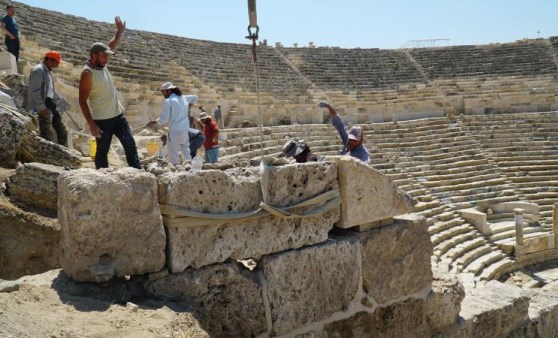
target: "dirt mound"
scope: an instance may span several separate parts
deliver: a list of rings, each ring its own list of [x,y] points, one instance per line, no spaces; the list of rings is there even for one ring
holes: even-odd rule
[[[166,303],[149,300],[132,302],[125,299],[133,296],[123,281],[115,281],[103,285],[73,282],[59,270],[53,270],[43,274],[24,277],[16,281],[4,282],[0,283],[0,337],[7,337],[161,337],[209,337],[185,306],[178,303]]]

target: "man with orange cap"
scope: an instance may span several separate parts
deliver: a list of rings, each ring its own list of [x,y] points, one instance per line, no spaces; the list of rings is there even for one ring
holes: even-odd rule
[[[55,96],[54,83],[51,72],[57,67],[61,61],[61,56],[58,51],[46,51],[43,61],[32,68],[30,75],[29,82],[27,106],[29,110],[33,110],[38,113],[40,135],[47,140],[66,146],[68,143],[66,126],[63,123],[61,114],[58,111],[54,100]],[[56,131],[56,139],[55,140],[51,127]]]

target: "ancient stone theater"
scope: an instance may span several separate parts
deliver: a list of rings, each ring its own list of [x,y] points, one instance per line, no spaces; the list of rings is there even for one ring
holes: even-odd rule
[[[96,147],[78,103],[80,75],[94,41],[108,42],[115,32],[114,25],[16,3],[21,42],[19,62],[7,50],[0,53],[0,337],[554,337],[558,336],[558,76],[558,37],[479,45],[394,49],[318,47],[223,43],[127,29],[108,65],[136,143],[143,169],[127,168],[125,152],[116,138],[107,157],[111,168],[96,170],[93,159]],[[192,111],[203,105],[211,113],[220,104],[219,161],[198,167],[188,160],[174,166],[165,159],[160,130],[145,127],[159,115],[163,101],[159,88],[168,81],[199,98]],[[36,117],[26,108],[30,71],[50,49],[59,51],[63,61],[53,74],[57,103],[69,132],[69,148],[40,138]],[[341,153],[342,143],[326,109],[316,107],[319,100],[331,103],[347,127],[361,126],[371,164]],[[283,146],[288,140],[304,140],[319,160],[300,164],[284,155]],[[254,49],[258,56],[256,77],[253,56]]]

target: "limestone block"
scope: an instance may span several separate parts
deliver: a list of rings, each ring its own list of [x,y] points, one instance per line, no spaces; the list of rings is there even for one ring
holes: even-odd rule
[[[372,167],[360,161],[349,156],[338,156],[329,158],[336,162],[339,174],[339,184],[342,198],[341,217],[336,226],[342,228],[347,228],[358,225],[366,225],[378,221],[386,219],[413,211],[413,207],[417,202],[411,197],[396,187],[392,180]]]
[[[230,258],[240,259],[257,258],[267,254],[319,243],[327,240],[327,234],[339,217],[338,206],[319,216],[289,219],[272,216],[266,216],[254,219],[230,221],[219,225],[205,225],[174,227],[168,225],[168,264],[172,272],[180,272],[190,266],[197,267],[225,261]],[[159,203],[178,206],[189,210],[207,213],[224,213],[247,212],[257,210],[262,199],[259,168],[234,168],[225,171],[205,170],[197,173],[185,172],[164,174],[159,180]],[[275,168],[269,174],[269,204],[278,207],[292,205],[330,190],[337,187],[337,173],[332,163],[315,163],[313,164],[289,165]]]
[[[18,168],[7,180],[7,192],[10,197],[24,204],[37,207],[51,211],[56,212],[58,199],[57,181],[60,174],[64,172],[63,168],[51,165],[38,163],[26,163]]]
[[[165,235],[157,199],[157,181],[153,175],[131,168],[124,168],[119,170],[102,170],[82,169],[63,173],[58,179],[58,214],[61,230],[62,266],[67,275],[75,280],[100,282],[109,280],[114,276],[136,275],[161,270],[165,264]]]
[[[260,263],[267,286],[267,299],[269,300],[273,335],[280,335],[285,334],[299,327],[328,318],[334,313],[347,310],[349,304],[357,295],[359,278],[361,271],[358,261],[358,241],[354,238],[333,238],[331,241],[297,250],[292,250],[263,257]]]
[[[369,313],[361,312],[349,318],[324,325],[324,337],[330,338],[361,337],[414,337],[421,338],[430,336],[430,332],[424,320],[424,300],[410,299],[402,302],[395,303],[385,307],[379,308],[373,313]]]
[[[556,295],[556,289],[549,290],[541,289],[530,289],[526,291],[530,297],[529,310],[528,309],[529,318],[525,323],[512,332],[509,336],[510,338],[529,337],[554,337],[558,331],[558,295]]]
[[[212,337],[254,337],[266,332],[267,328],[261,285],[255,278],[255,273],[239,269],[237,264],[228,263],[213,265],[194,270],[190,269],[178,274],[172,274],[157,280],[145,283],[147,290],[154,296],[177,301],[185,301],[193,306],[196,312],[200,313],[201,317],[199,320]]]
[[[462,301],[465,296],[465,290],[459,281],[456,276],[447,274],[435,274],[433,278],[432,289],[426,301],[425,310],[427,323],[434,332],[441,332],[455,323],[459,316]]]
[[[0,163],[7,165],[12,166],[15,159],[19,144],[27,131],[27,120],[22,115],[13,113],[9,110],[0,107]]]
[[[14,100],[13,100],[11,96],[6,93],[2,91],[0,91],[0,102],[13,108],[17,109],[17,107]]]
[[[6,51],[7,52],[0,52],[0,71],[3,75],[10,74],[18,74],[17,67],[17,63],[16,59],[14,55]]]
[[[373,314],[365,312],[360,312],[348,318],[329,323],[324,326],[323,336],[326,338],[335,338],[358,337],[378,337],[379,335],[376,325],[375,319]]]
[[[77,151],[46,140],[30,132],[24,134],[18,146],[18,156],[23,160],[27,162],[37,162],[64,167],[77,168],[81,167],[81,154]]]
[[[460,314],[465,323],[460,330],[464,337],[477,337],[481,338],[498,337],[505,337],[524,322],[528,318],[529,297],[519,288],[509,285],[500,283],[495,281],[491,281],[484,287],[479,287],[470,291],[463,300]]]
[[[525,238],[523,243],[522,254],[529,254],[543,251],[553,249],[555,244],[555,240],[554,235],[549,234],[547,235],[543,235],[535,237]]]
[[[432,245],[424,218],[410,215],[404,218],[395,219],[393,224],[365,232],[359,234],[362,250],[363,285],[364,291],[374,298],[378,303],[383,304],[401,297],[422,291],[430,287],[432,282],[431,259],[433,252]]]
[[[461,215],[464,219],[472,224],[479,231],[484,235],[490,235],[491,231],[490,227],[487,221],[487,214],[478,210],[474,208],[469,208],[467,209],[463,209],[459,211]]]

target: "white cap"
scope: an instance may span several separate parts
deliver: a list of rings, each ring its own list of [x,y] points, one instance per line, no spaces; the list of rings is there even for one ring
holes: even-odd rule
[[[166,82],[162,84],[160,88],[160,91],[165,90],[169,90],[177,88],[178,87],[174,85],[170,82]]]

